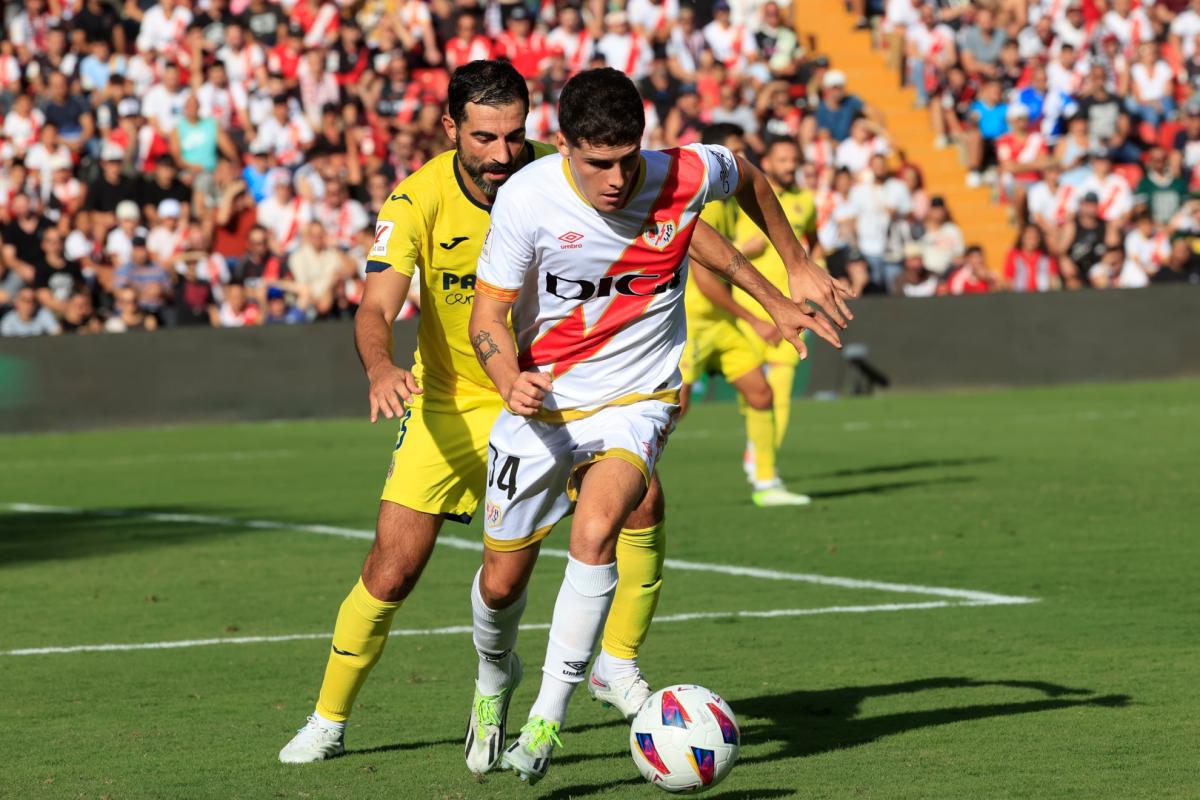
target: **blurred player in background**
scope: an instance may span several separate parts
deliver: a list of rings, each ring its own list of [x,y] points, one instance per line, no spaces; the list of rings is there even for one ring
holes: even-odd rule
[[[808,505],[811,501],[807,496],[788,492],[776,471],[775,456],[779,441],[772,388],[764,370],[764,347],[791,347],[785,343],[774,323],[761,317],[733,298],[729,286],[707,269],[690,270],[685,294],[688,340],[680,364],[683,383],[681,394],[681,415],[687,411],[692,385],[710,372],[718,372],[738,391],[746,424],[747,452],[755,454],[748,475],[753,487],[752,500],[758,507]],[[740,214],[735,198],[709,202],[700,216],[730,242],[736,239]],[[745,145],[742,129],[733,123],[709,125],[702,134],[703,144],[724,146],[737,156],[744,156]],[[787,291],[785,270],[782,291]],[[753,331],[748,334],[739,324]]]
[[[735,195],[788,255],[800,281],[820,281],[824,299],[839,289],[807,259],[763,174],[721,146],[694,145],[661,152],[639,150],[646,120],[643,102],[630,78],[612,68],[584,71],[567,82],[560,97],[559,157],[547,157],[515,176],[499,195],[479,263],[476,299],[470,322],[471,340],[480,362],[506,402],[490,436],[482,580],[489,607],[504,608],[522,593],[534,566],[540,542],[563,517],[573,512],[568,563],[554,610],[540,691],[520,736],[505,752],[501,763],[532,783],[545,776],[574,686],[583,681],[618,583],[617,544],[620,524],[642,500],[678,410],[680,375],[678,366],[686,338],[681,279],[687,271],[687,255],[704,203]],[[802,331],[811,327],[836,346],[840,344],[831,323],[802,309],[764,279],[714,230],[695,240],[705,264],[725,264],[724,274],[766,307],[785,338],[803,353]],[[520,619],[511,619],[512,640]]]
[[[748,435],[743,464],[748,478],[758,487],[764,470],[759,462],[763,456],[768,457],[773,471],[776,451],[781,447],[788,427],[795,375],[800,356],[788,342],[762,336],[763,322],[770,323],[769,315],[756,300],[740,288],[733,287],[733,300],[760,320],[758,324],[743,317],[738,319],[737,326],[765,365],[766,379],[771,388],[774,414],[774,451],[764,454],[754,437]],[[796,140],[779,138],[768,140],[760,162],[762,170],[787,218],[796,239],[810,245],[815,244],[816,224],[815,197],[811,191],[796,184],[796,172],[800,165],[801,152]],[[768,236],[745,214],[738,214],[735,223],[734,244],[775,287],[786,293],[789,285],[789,271],[783,258]],[[787,500],[786,505],[807,505],[812,501],[806,495],[783,492],[779,497]]]
[[[525,80],[506,62],[476,61],[458,69],[451,78],[445,128],[456,149],[435,157],[394,189],[381,209],[368,259],[365,295],[355,319],[356,345],[370,384],[371,420],[399,418],[400,430],[382,496],[374,541],[357,583],[339,609],[317,706],[305,725],[278,755],[285,764],[320,761],[344,753],[344,729],[357,695],[381,655],[395,613],[418,581],[444,519],[469,523],[479,501],[486,473],[488,433],[503,404],[472,352],[466,328],[475,293],[475,269],[496,191],[512,174],[536,158],[555,151],[551,146],[524,140],[528,98]],[[606,648],[620,657],[609,661],[608,683],[592,688],[595,695],[631,717],[651,691],[637,668],[637,652],[647,633],[661,587],[663,502],[656,483],[621,534],[622,580],[606,635]],[[483,603],[476,583],[473,604],[481,663],[466,747],[467,766],[478,773],[489,770],[502,753],[508,700],[520,677],[520,663],[497,631],[524,606],[524,586],[500,611]],[[394,364],[392,327],[419,269],[422,301],[415,366],[410,373]]]

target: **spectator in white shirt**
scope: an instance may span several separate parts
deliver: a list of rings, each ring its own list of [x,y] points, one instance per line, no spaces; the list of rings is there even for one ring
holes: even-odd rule
[[[1151,42],[1139,46],[1137,60],[1130,69],[1131,94],[1127,101],[1129,112],[1155,127],[1162,121],[1172,116],[1176,108],[1173,95],[1175,83],[1173,71],[1166,61],[1159,56],[1158,47]]]
[[[884,257],[888,232],[892,222],[898,215],[905,215],[909,212],[910,201],[908,190],[902,182],[890,176],[885,158],[881,155],[875,155],[870,160],[870,178],[857,184],[851,189],[847,204],[848,216],[855,220],[855,234],[857,247],[869,265],[872,281],[879,286],[889,286],[894,282],[895,274],[885,274]]]
[[[192,13],[176,0],[161,0],[158,4],[151,7],[143,13],[136,43],[138,52],[169,55],[181,44],[188,26],[192,20]]]
[[[174,130],[177,120],[182,114],[184,102],[191,92],[187,87],[181,85],[179,68],[174,64],[167,64],[162,71],[162,81],[152,86],[146,93],[142,101],[142,115],[147,118],[164,136]]]

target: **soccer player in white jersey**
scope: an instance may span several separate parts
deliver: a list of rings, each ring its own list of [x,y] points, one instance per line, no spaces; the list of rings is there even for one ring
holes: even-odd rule
[[[705,264],[727,265],[721,273],[760,302],[785,337],[804,356],[803,329],[810,329],[840,347],[833,325],[782,295],[718,234],[693,237],[699,212],[708,201],[734,196],[794,267],[808,261],[764,175],[723,147],[698,145],[664,151],[639,151],[645,117],[638,91],[626,75],[609,68],[582,72],[565,85],[560,100],[559,155],[546,156],[513,176],[499,192],[479,261],[470,333],[477,357],[506,403],[490,434],[484,527],[486,550],[477,589],[490,608],[502,608],[522,593],[534,565],[539,543],[559,520],[573,511],[567,571],[554,610],[540,692],[518,740],[506,750],[500,763],[532,783],[545,775],[574,687],[584,679],[618,580],[615,550],[620,523],[646,491],[678,409],[681,380],[678,364],[686,338],[683,299],[689,244]],[[496,634],[514,640],[518,621],[514,614]],[[476,620],[476,645],[480,645],[481,620]]]

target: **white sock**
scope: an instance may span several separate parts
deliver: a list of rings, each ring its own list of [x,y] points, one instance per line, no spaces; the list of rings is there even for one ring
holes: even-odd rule
[[[606,682],[610,682],[624,678],[637,676],[640,672],[636,659],[619,658],[610,654],[602,648],[594,665],[593,672],[597,677]]]
[[[322,727],[342,730],[345,726],[345,721],[340,722],[329,720],[323,717],[318,711],[314,710],[313,712],[313,716],[319,723]]]
[[[566,572],[555,606],[550,630],[541,690],[529,714],[562,724],[565,720],[566,708],[575,686],[583,680],[590,660],[600,636],[615,590],[618,575],[615,561],[605,565],[589,565],[569,557]]]
[[[488,696],[497,694],[509,684],[511,653],[516,643],[520,622],[526,603],[526,596],[524,592],[514,604],[506,609],[496,610],[489,608],[482,597],[478,586],[482,568],[476,573],[471,590],[473,625],[473,640],[479,656],[477,686],[480,693]]]

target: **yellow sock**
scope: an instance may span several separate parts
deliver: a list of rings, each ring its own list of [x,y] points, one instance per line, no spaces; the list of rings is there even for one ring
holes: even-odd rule
[[[343,722],[348,718],[357,695],[380,656],[387,640],[393,616],[402,602],[384,602],[373,597],[360,579],[340,607],[333,634],[332,646],[316,708],[321,716],[334,722]]]
[[[776,449],[781,448],[787,429],[789,420],[795,371],[795,367],[790,365],[770,364],[767,369],[766,378],[773,392],[774,402],[775,430],[775,441]]]
[[[770,481],[776,477],[775,439],[776,435],[775,414],[773,410],[757,410],[746,406],[743,411],[745,416],[747,439],[753,448],[755,469],[755,481]]]
[[[604,630],[602,643],[604,651],[617,658],[636,659],[645,640],[658,602],[662,583],[662,568],[665,556],[665,523],[661,522],[656,526],[645,529],[622,529],[619,535],[616,552],[618,579],[614,597]]]

